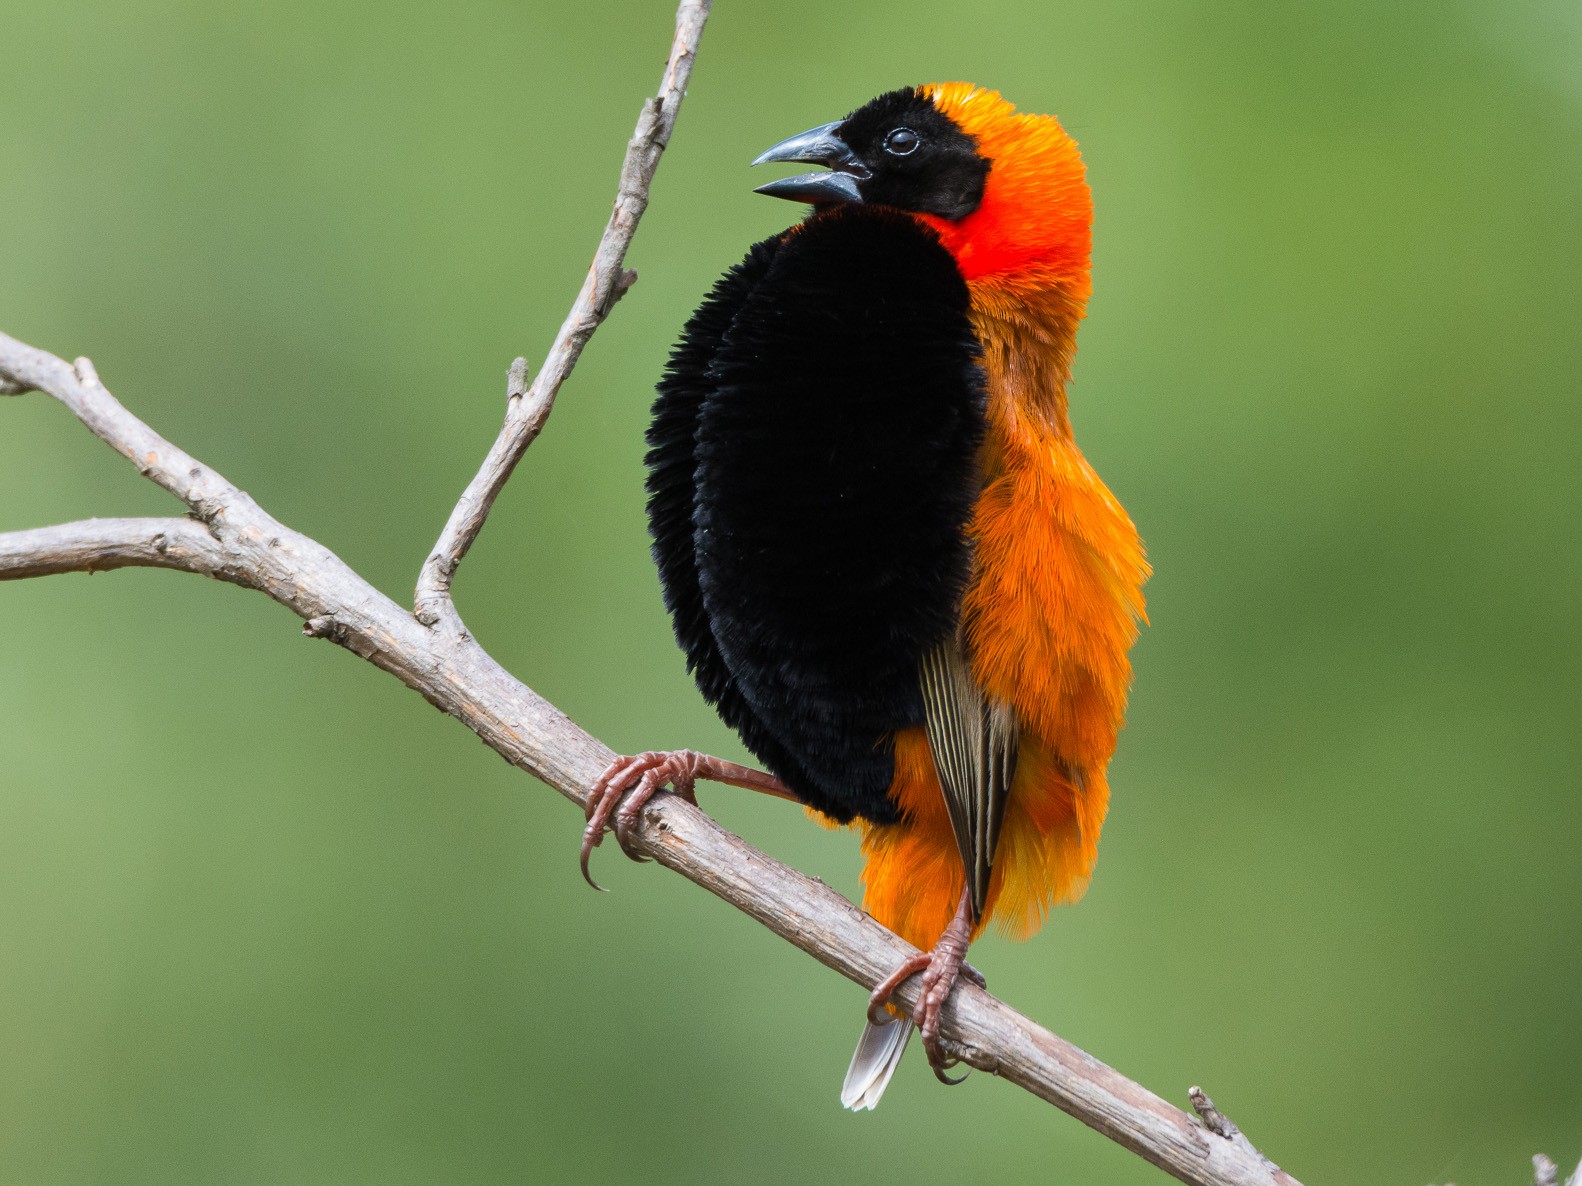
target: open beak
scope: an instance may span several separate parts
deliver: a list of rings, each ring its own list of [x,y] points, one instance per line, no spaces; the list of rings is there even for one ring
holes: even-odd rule
[[[793,200],[821,204],[862,201],[858,183],[870,177],[870,171],[836,133],[843,121],[837,121],[810,130],[784,140],[765,151],[752,161],[753,166],[775,162],[807,162],[826,166],[832,171],[800,174],[770,182],[755,189],[756,193]]]

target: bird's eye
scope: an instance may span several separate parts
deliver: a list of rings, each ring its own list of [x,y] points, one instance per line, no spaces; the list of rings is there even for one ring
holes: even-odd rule
[[[920,137],[911,129],[902,127],[893,130],[887,135],[883,146],[889,153],[899,156],[905,156],[916,150],[920,143]]]

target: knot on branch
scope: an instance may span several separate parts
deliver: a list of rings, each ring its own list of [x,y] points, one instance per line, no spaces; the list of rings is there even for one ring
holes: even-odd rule
[[[1217,1109],[1212,1100],[1199,1085],[1192,1085],[1187,1092],[1194,1109],[1206,1128],[1220,1137],[1228,1140],[1240,1135],[1240,1130],[1227,1116]]]
[[[513,360],[509,367],[507,388],[508,400],[518,400],[525,396],[529,388],[528,369],[527,358],[519,356]]]
[[[448,615],[455,612],[450,592],[452,580],[459,564],[460,556],[435,554],[430,556],[423,567],[414,604],[413,616],[420,624],[432,628]]]
[[[1216,1136],[1229,1142],[1250,1158],[1261,1164],[1277,1183],[1291,1183],[1295,1182],[1248,1139],[1234,1122],[1222,1112],[1197,1084],[1188,1089],[1188,1095],[1194,1110],[1205,1128]]]
[[[312,638],[321,638],[339,645],[345,645],[349,636],[349,629],[333,615],[323,615],[307,619],[301,629],[304,636]]]
[[[98,375],[94,363],[86,356],[80,356],[73,361],[72,368],[80,383],[91,388],[102,388],[103,384]]]
[[[221,500],[207,497],[195,497],[187,500],[190,517],[207,526],[218,536],[218,522],[224,513],[226,508]]]

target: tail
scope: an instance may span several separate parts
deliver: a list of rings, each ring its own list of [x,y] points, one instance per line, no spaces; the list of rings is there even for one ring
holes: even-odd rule
[[[881,1099],[903,1055],[914,1029],[911,1020],[890,1016],[881,1024],[867,1023],[857,1045],[841,1091],[841,1101],[844,1107],[853,1111],[873,1109]]]

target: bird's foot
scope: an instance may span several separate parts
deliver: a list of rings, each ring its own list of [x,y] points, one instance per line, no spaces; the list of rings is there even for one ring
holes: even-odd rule
[[[601,843],[606,828],[612,829],[626,854],[635,860],[643,860],[630,847],[630,834],[645,804],[668,783],[677,795],[696,806],[694,787],[698,779],[722,783],[794,802],[801,802],[793,791],[774,775],[692,750],[645,752],[635,756],[616,758],[593,785],[586,803],[587,821],[581,844],[581,866],[584,878],[598,890],[589,873],[589,861],[592,851]]]
[[[710,764],[717,760],[690,750],[648,751],[634,756],[617,758],[606,769],[592,787],[586,803],[587,824],[582,837],[580,858],[582,875],[591,887],[602,889],[591,877],[589,863],[593,850],[601,844],[606,829],[612,830],[626,855],[635,861],[646,860],[630,849],[630,832],[643,808],[652,797],[668,784],[678,796],[696,805],[695,784],[698,777],[709,777]]]
[[[882,1025],[884,1012],[890,1008],[890,998],[904,981],[918,973],[922,974],[912,1020],[919,1030],[931,1068],[941,1082],[951,1085],[961,1083],[966,1076],[953,1077],[946,1072],[961,1061],[945,1053],[940,1039],[939,1026],[941,1012],[958,978],[964,978],[981,988],[986,986],[984,976],[964,960],[971,930],[968,900],[964,892],[961,905],[954,919],[931,951],[918,953],[910,957],[874,989],[870,997],[868,1016],[871,1023]]]

